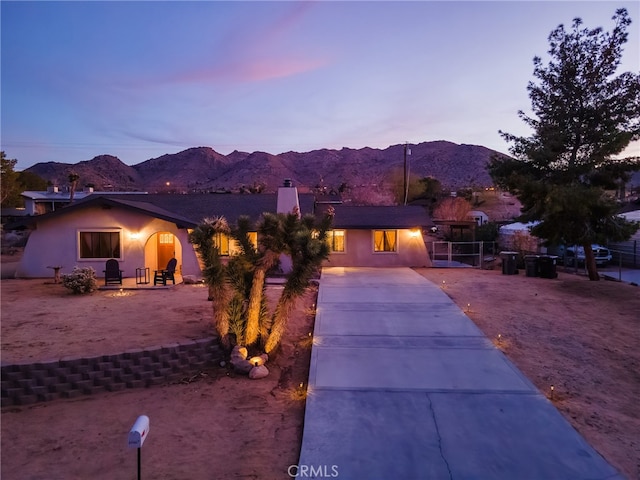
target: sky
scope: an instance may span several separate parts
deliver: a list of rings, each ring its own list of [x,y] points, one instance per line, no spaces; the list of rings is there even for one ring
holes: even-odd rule
[[[0,147],[20,171],[38,162],[76,163],[103,154],[115,155],[128,165],[198,146],[208,146],[225,155],[233,151],[304,152],[324,148],[385,148],[390,145],[440,140],[478,145],[507,153],[509,146],[497,131],[529,136],[530,132],[516,113],[530,107],[526,86],[533,78],[533,56],[548,60],[548,34],[561,23],[569,28],[574,17],[582,18],[585,27],[612,30],[615,9],[625,7],[633,20],[620,71],[640,71],[640,2],[614,1],[370,1],[256,1],[141,1],[41,1],[0,1],[1,28]],[[640,156],[638,141],[626,153]]]

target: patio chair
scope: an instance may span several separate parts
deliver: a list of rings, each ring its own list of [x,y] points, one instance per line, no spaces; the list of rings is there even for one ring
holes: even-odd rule
[[[105,279],[105,286],[111,284],[118,284],[122,285],[122,275],[123,271],[119,267],[119,262],[114,259],[110,259],[106,261],[105,270],[103,270]]]
[[[177,265],[177,258],[172,258],[168,263],[166,269],[154,271],[154,285],[156,285],[160,282],[164,285],[166,285],[168,280],[171,280],[174,285],[175,283],[175,272]]]

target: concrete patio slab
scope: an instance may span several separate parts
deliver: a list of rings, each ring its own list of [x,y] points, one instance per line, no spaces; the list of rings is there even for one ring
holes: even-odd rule
[[[367,348],[340,348],[322,347],[314,351],[312,360],[315,364],[313,384],[317,388],[408,390],[440,391],[445,390],[481,392],[493,391],[534,392],[534,388],[497,349],[459,348],[398,348],[371,347]]]
[[[401,304],[392,309],[385,305],[379,304],[383,309],[373,309],[368,305],[362,305],[359,309],[357,304],[324,304],[317,311],[315,331],[315,335],[323,336],[332,335],[373,335],[402,336],[406,335],[417,336],[451,335],[466,336],[484,336],[480,330],[454,305],[444,305],[438,304],[427,307],[423,304]]]
[[[333,286],[323,288],[318,297],[318,303],[338,303],[342,302],[346,303],[351,302],[355,299],[360,299],[365,298],[367,302],[373,304],[380,303],[387,304],[391,302],[396,304],[409,303],[427,303],[429,291],[420,286],[410,285],[382,285],[376,286],[367,286],[365,285],[357,287]]]
[[[622,478],[573,428],[543,395],[522,395],[517,397],[501,394],[484,394],[478,395],[429,393],[440,436],[443,455],[447,460],[451,470],[451,479],[482,479],[511,478],[536,480],[543,479],[587,479]]]
[[[337,477],[350,480],[441,479],[449,478],[449,469],[441,453],[440,441],[428,399],[424,393],[396,392],[357,392],[346,390],[342,391],[319,391],[311,393],[307,399],[307,410],[314,413],[305,417],[303,448],[299,466],[322,468],[337,470]],[[308,478],[323,478],[310,474]]]

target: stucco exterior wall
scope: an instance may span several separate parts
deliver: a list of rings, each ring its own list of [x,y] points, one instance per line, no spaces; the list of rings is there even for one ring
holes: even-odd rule
[[[421,234],[414,236],[409,229],[399,229],[398,234],[398,247],[396,252],[374,252],[373,235],[373,230],[347,230],[345,236],[346,244],[344,253],[333,252],[323,266],[358,266],[381,267],[430,267],[431,263],[424,240]]]
[[[105,264],[105,259],[81,259],[79,252],[79,231],[117,230],[121,232],[121,257],[119,261],[124,277],[135,277],[136,267],[149,267],[152,271],[158,267],[153,243],[148,240],[156,233],[162,231],[171,232],[176,238],[176,256],[183,275],[200,275],[200,269],[186,230],[177,228],[175,224],[131,211],[115,208],[108,209],[96,208],[87,208],[49,219],[38,219],[36,228],[30,235],[21,261],[17,269],[16,276],[26,278],[51,277],[53,272],[48,266],[62,266],[62,273],[69,273],[74,266],[93,267],[98,277],[102,277]]]

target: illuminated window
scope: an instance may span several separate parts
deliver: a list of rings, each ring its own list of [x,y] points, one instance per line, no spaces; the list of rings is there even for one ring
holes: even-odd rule
[[[374,230],[374,252],[397,252],[397,232],[394,230]]]
[[[218,254],[222,256],[228,256],[230,252],[229,249],[229,235],[222,233],[215,233],[213,237],[213,241],[214,245],[218,250]]]
[[[242,253],[242,249],[237,241],[232,239],[230,243],[230,255],[238,255]],[[249,241],[256,251],[258,247],[257,232],[248,232]]]
[[[173,244],[173,234],[169,233],[160,233],[159,236],[159,243],[162,244]]]
[[[332,230],[327,233],[327,241],[329,245],[332,252],[345,252],[345,230]]]
[[[81,259],[100,259],[121,258],[121,243],[119,231],[79,231],[79,255]]]

